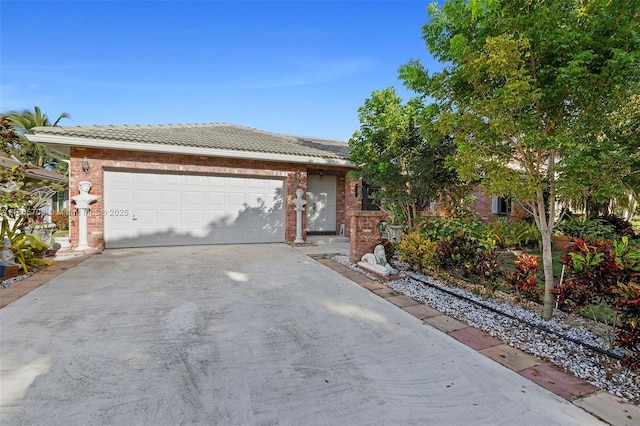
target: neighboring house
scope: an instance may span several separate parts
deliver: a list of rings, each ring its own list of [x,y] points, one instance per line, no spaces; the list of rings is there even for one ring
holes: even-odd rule
[[[67,177],[53,171],[29,164],[24,163],[14,157],[7,157],[0,155],[0,167],[10,169],[16,166],[22,167],[26,173],[26,177],[25,182],[33,182],[32,191],[38,191],[38,188],[43,188],[52,183],[66,185]],[[47,223],[51,222],[51,216],[53,212],[65,210],[68,206],[68,191],[53,192],[47,190],[42,192],[45,197],[45,205],[40,208],[38,212],[34,212],[35,216],[43,222]]]
[[[98,196],[88,216],[88,244],[101,248],[204,244],[281,242],[292,243],[296,236],[296,213],[293,202],[297,189],[303,189],[307,203],[302,225],[303,237],[311,233],[337,234],[342,230],[349,236],[349,218],[352,212],[360,209],[361,200],[355,192],[355,184],[346,175],[353,167],[348,160],[348,146],[345,142],[272,133],[235,125],[223,124],[195,125],[40,127],[32,128],[33,134],[25,137],[70,156],[70,197],[79,194],[78,184],[83,181],[91,182],[90,194]],[[78,217],[72,202],[70,228],[72,248],[78,245]]]

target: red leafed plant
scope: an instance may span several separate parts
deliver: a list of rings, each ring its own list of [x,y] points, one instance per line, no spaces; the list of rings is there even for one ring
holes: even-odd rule
[[[518,256],[514,262],[516,269],[513,273],[506,276],[506,284],[512,288],[517,292],[519,300],[525,298],[537,302],[540,300],[540,284],[538,280],[538,276],[540,272],[540,268],[539,264],[540,258],[537,256],[524,253]]]
[[[619,282],[613,292],[619,296],[614,306],[621,314],[621,326],[616,330],[618,346],[627,349],[627,356],[623,359],[623,363],[632,367],[640,367],[640,284],[632,282],[626,285]]]
[[[594,314],[599,311],[600,320],[613,327],[615,331],[609,343],[612,348],[614,338],[618,346],[627,350],[622,363],[633,366],[640,366],[640,283],[640,246],[633,244],[626,236],[617,241],[600,241],[576,239],[574,246],[569,248],[566,253],[560,260],[567,268],[569,278],[554,289],[560,306],[571,312],[588,307]]]

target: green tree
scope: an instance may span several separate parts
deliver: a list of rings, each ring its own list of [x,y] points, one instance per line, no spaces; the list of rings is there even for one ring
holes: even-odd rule
[[[572,179],[559,182],[560,191],[571,199],[573,205],[585,208],[587,215],[607,214],[611,205],[616,215],[625,216],[627,220],[631,220],[640,199],[640,94],[635,94],[612,115],[602,132],[578,143],[573,155],[565,160],[563,166],[564,172],[571,175]],[[605,211],[597,211],[598,206]],[[635,92],[640,93],[640,88]]]
[[[6,155],[13,155],[17,147],[19,147],[20,137],[12,126],[5,115],[0,116],[0,137],[1,149],[2,153]]]
[[[44,148],[40,144],[30,141],[22,135],[27,134],[32,134],[33,127],[44,127],[57,126],[60,121],[65,118],[70,118],[69,114],[65,113],[60,114],[53,124],[45,113],[44,115],[39,107],[35,106],[33,111],[26,109],[22,111],[11,111],[5,114],[7,120],[21,137],[18,144],[19,146],[15,153],[18,158],[25,162],[42,167],[46,167],[59,170],[64,167],[61,162],[47,154]]]
[[[439,6],[433,3],[428,10],[430,20],[423,28],[423,37],[432,55],[445,64],[444,69],[430,74],[418,61],[411,61],[400,68],[400,75],[407,87],[434,101],[441,130],[454,135],[458,148],[455,160],[462,178],[481,179],[481,186],[490,194],[514,197],[530,211],[542,236],[545,288],[543,317],[548,320],[552,317],[554,279],[552,270],[551,235],[558,217],[555,201],[580,170],[571,168],[575,158],[593,158],[593,154],[582,155],[581,148],[588,147],[599,153],[618,147],[623,142],[609,139],[605,145],[599,138],[612,118],[637,91],[640,74],[640,34],[638,30],[640,2],[636,0],[517,0],[450,0]],[[611,184],[619,176],[614,173],[591,182],[593,191]],[[597,167],[597,158],[591,167]]]
[[[387,88],[381,91],[374,91],[359,110],[360,128],[349,141],[350,149],[350,161],[360,168],[355,174],[360,177],[370,186],[376,188],[373,196],[383,209],[394,218],[401,218],[410,229],[415,223],[417,212],[429,201],[440,197],[458,183],[456,172],[445,166],[445,159],[452,154],[455,147],[452,139],[437,133],[430,122],[430,112],[419,99],[411,99],[405,104],[393,88]]]

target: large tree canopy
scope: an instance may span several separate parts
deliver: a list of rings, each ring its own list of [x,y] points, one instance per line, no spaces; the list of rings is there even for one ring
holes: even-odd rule
[[[430,21],[423,27],[423,37],[432,55],[445,64],[443,71],[431,73],[417,61],[412,61],[400,68],[400,75],[407,87],[429,99],[437,110],[436,121],[443,131],[454,136],[458,149],[454,162],[465,179],[481,179],[481,185],[491,194],[513,196],[530,210],[542,235],[545,279],[545,319],[551,319],[553,304],[551,291],[554,286],[551,256],[551,234],[557,218],[554,201],[563,193],[587,188],[594,193],[618,190],[621,176],[631,177],[634,165],[627,155],[629,138],[613,137],[611,122],[625,104],[637,99],[640,76],[640,3],[636,0],[527,0],[449,0],[440,7],[436,4],[429,5]],[[597,170],[600,164],[620,173],[586,175],[587,170]],[[578,178],[589,180],[575,186]]]
[[[350,159],[359,169],[359,176],[369,185],[375,188],[373,195],[377,202],[394,218],[399,218],[409,227],[413,226],[418,211],[428,202],[437,198],[441,198],[444,192],[451,189],[458,182],[456,173],[445,166],[445,159],[454,152],[453,140],[436,133],[430,120],[424,120],[430,114],[419,99],[413,99],[404,104],[393,88],[388,88],[381,91],[374,91],[371,96],[359,110],[360,128],[349,141],[350,149]]]

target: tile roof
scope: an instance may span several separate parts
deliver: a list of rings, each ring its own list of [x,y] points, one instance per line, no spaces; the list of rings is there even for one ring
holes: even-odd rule
[[[162,125],[124,125],[61,127],[37,127],[32,129],[35,135],[47,135],[76,138],[130,142],[147,144],[176,146],[262,153],[290,155],[336,159],[348,159],[349,148],[347,143],[341,141],[297,136],[267,132],[251,128],[235,125],[219,123],[209,124]]]
[[[34,165],[26,164],[14,159],[0,155],[0,167],[10,168],[15,166],[19,166],[23,167],[27,175],[27,177],[38,180],[46,180],[50,181],[61,182],[66,180],[65,176],[53,171],[42,168]]]

